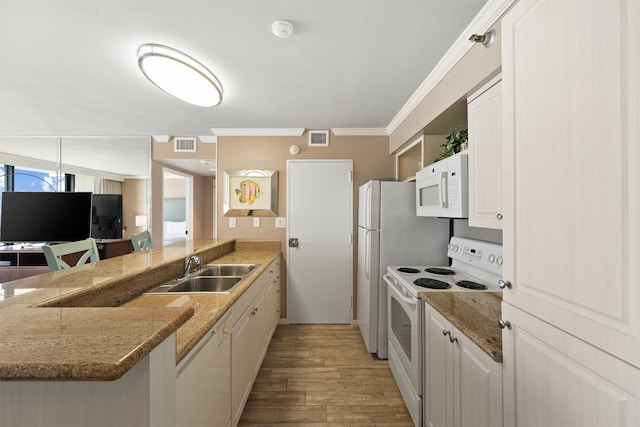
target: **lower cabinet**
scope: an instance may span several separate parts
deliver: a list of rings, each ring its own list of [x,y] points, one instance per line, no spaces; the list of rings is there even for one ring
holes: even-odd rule
[[[502,306],[502,319],[509,322],[511,328],[503,330],[505,425],[523,427],[552,426],[574,427],[591,426],[640,426],[640,373],[639,369],[503,301]]]
[[[425,303],[424,318],[424,364],[423,417],[425,426],[434,427],[499,427],[503,426],[502,401],[502,366],[491,358],[427,303]]]
[[[279,293],[276,300],[275,293],[274,278],[279,276],[279,257],[265,271],[252,286],[234,305],[242,310],[240,316],[235,318],[232,331],[231,348],[232,360],[231,367],[232,383],[231,387],[232,393],[232,426],[237,426],[266,352],[273,333],[279,319]],[[274,314],[278,310],[278,317]],[[279,278],[277,289],[279,290]]]
[[[278,257],[253,283],[189,354],[181,362],[177,368],[176,391],[176,426],[183,427],[214,426],[219,427],[237,426],[248,397],[280,317],[280,258]]]
[[[231,426],[231,325],[230,312],[217,322],[200,342],[181,362],[177,368],[176,391],[176,426],[181,427],[215,426],[226,427]]]

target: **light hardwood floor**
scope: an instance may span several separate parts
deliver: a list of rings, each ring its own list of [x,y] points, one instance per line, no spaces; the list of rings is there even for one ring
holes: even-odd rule
[[[377,360],[367,352],[358,326],[328,325],[278,325],[239,423],[240,427],[266,427],[270,426],[289,427],[362,427],[366,426],[387,427],[413,427],[411,419],[386,361]]]

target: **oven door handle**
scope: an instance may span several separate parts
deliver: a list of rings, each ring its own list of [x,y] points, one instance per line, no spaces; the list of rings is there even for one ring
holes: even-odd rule
[[[399,289],[398,285],[392,281],[391,277],[386,273],[383,278],[393,292],[394,295],[404,303],[408,305],[413,307],[417,306],[418,302],[418,298],[410,297],[406,296],[403,290]]]

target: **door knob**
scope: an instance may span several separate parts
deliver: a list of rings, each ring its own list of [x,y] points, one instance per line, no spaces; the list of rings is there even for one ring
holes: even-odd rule
[[[289,238],[289,247],[298,247],[299,245],[299,243],[298,238]]]

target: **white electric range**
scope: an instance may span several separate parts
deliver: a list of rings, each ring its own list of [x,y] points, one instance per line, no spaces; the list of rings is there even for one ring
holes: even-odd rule
[[[498,283],[502,276],[502,266],[503,262],[502,245],[494,243],[458,237],[452,237],[448,246],[447,254],[452,260],[451,266],[388,266],[388,273],[411,294],[416,297],[420,292],[439,291],[484,291],[501,292]]]
[[[447,255],[452,259],[451,266],[388,266],[384,279],[388,286],[388,354],[389,364],[415,425],[422,426],[422,303],[418,295],[423,292],[501,292],[498,282],[501,280],[503,259],[501,245],[494,243],[452,236],[447,249]]]

